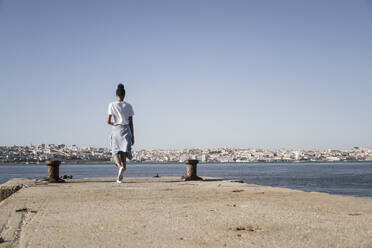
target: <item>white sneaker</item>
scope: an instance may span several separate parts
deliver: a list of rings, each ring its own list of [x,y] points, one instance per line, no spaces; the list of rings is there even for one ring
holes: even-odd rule
[[[123,181],[119,180],[117,180],[116,183],[123,183]]]

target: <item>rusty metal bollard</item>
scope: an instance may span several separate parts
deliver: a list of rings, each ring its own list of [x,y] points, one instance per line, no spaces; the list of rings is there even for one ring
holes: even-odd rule
[[[64,180],[60,179],[59,174],[59,168],[61,161],[57,161],[56,160],[52,161],[46,161],[47,171],[47,176],[46,180],[49,182],[54,183],[66,182]]]
[[[203,180],[203,179],[197,176],[197,165],[199,161],[198,160],[190,159],[185,161],[186,170],[186,174],[181,178],[184,179],[185,181],[196,180]]]

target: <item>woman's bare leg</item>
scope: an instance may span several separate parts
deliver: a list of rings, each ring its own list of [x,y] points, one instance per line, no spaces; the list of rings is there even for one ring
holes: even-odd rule
[[[117,183],[121,183],[123,171],[124,169],[122,165],[121,159],[121,155],[119,151],[118,153],[113,156],[113,159],[115,163],[118,168],[118,170]]]
[[[127,153],[121,152],[120,153],[121,166],[125,168],[123,169],[126,170],[126,163]]]
[[[121,162],[121,158],[119,157],[121,157],[119,153],[118,153],[114,155],[113,158],[115,165],[120,169],[121,166],[122,168]]]
[[[123,173],[125,172],[126,168],[126,153],[122,152],[119,152],[120,160],[122,169],[121,167],[119,170],[119,175],[118,179],[120,182],[123,178]]]

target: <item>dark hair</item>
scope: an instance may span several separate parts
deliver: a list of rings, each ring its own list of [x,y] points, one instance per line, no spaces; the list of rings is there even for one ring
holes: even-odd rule
[[[124,85],[122,84],[118,84],[116,91],[116,96],[118,96],[121,100],[121,101],[123,100],[125,96],[125,92]]]

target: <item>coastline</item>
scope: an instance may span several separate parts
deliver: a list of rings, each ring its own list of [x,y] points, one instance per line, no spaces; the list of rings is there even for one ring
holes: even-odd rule
[[[113,178],[72,179],[62,184],[37,184],[21,189],[0,203],[0,225],[8,227],[1,231],[0,235],[4,242],[0,246],[25,247],[148,247],[366,247],[372,246],[372,200],[345,196],[330,195],[325,193],[309,192],[242,183],[237,181],[212,178],[202,181],[192,181],[186,182],[174,177],[162,178],[125,178],[125,184],[115,184]]]
[[[264,161],[244,162],[199,162],[199,164],[283,164],[287,163],[292,164],[304,164],[302,163],[317,164],[315,163],[324,164],[328,163],[331,164],[354,163],[372,163],[372,160],[347,160],[343,161],[272,161],[268,162]],[[88,160],[80,161],[73,160],[69,161],[62,161],[61,164],[111,164],[114,162],[107,160],[109,161],[100,161]],[[0,165],[44,165],[45,161],[37,163],[32,162],[28,162],[22,161],[24,162],[16,162],[18,163],[10,162],[1,162]],[[184,164],[184,162],[158,162],[154,161],[146,162],[134,162],[130,161],[126,164]]]

